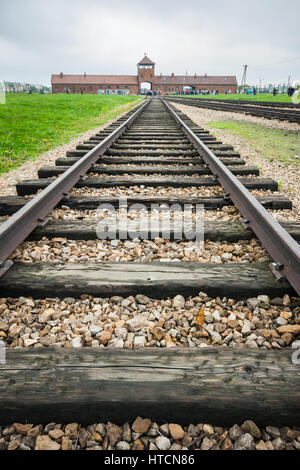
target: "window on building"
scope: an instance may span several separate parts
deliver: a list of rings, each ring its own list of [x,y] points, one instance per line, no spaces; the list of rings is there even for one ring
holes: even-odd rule
[[[150,74],[150,78],[154,77],[153,76],[153,74]]]
[[[90,91],[93,91],[93,87],[91,86],[89,87]]]
[[[55,89],[57,91],[59,91],[59,87],[56,86]]]
[[[145,77],[143,76],[145,75],[141,74],[141,78]]]

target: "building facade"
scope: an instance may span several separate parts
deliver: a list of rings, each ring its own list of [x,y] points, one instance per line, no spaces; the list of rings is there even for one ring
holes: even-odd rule
[[[220,93],[237,93],[237,80],[235,76],[210,76],[206,74],[202,76],[196,74],[191,76],[185,75],[180,76],[173,73],[170,75],[155,75],[155,63],[148,58],[146,53],[144,57],[137,65],[137,75],[87,75],[86,73],[82,75],[67,75],[63,73],[56,75],[52,75],[51,83],[52,85],[52,93],[106,94],[138,95],[144,89],[149,89],[155,92],[163,94],[178,94],[183,92],[188,89],[198,91],[217,91]]]

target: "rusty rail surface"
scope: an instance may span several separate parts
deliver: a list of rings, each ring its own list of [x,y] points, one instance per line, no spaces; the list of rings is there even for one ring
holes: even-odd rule
[[[245,219],[244,224],[252,229],[272,258],[273,260],[269,267],[278,280],[286,278],[300,296],[300,249],[299,245],[268,212],[234,175],[230,171],[181,119],[165,100],[161,98],[161,100],[180,126],[190,141],[195,147],[212,172],[226,191],[228,196],[234,203]]]
[[[68,197],[70,191],[74,186],[88,171],[106,151],[126,130],[149,104],[150,100],[146,100],[133,115],[122,124],[100,143],[86,154],[86,155],[73,165],[39,194],[31,200],[21,209],[1,225],[0,230],[0,278],[12,266],[13,262],[7,259],[10,255],[28,236],[34,229],[47,223],[47,216],[52,209],[56,207],[61,200]]]

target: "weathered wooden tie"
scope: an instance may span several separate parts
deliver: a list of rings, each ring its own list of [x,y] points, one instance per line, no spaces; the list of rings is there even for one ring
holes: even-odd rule
[[[218,186],[219,184],[217,180],[211,177],[175,177],[177,176],[167,177],[150,176],[144,177],[121,177],[115,176],[117,177],[112,177],[85,179],[78,182],[75,186],[75,188],[87,187],[100,188],[120,187],[121,186],[128,187],[141,185],[155,187],[163,186],[178,187],[205,187]],[[52,179],[40,179],[36,180],[29,180],[21,182],[16,185],[17,192],[19,196],[23,196],[36,193],[38,190],[46,188],[51,183]],[[241,181],[246,188],[251,189],[261,189],[274,191],[278,191],[278,183],[270,178],[242,178]]]
[[[123,262],[119,263],[101,262],[89,263],[82,262],[78,263],[61,263],[57,264],[49,263],[15,263],[1,279],[0,290],[0,296],[7,297],[32,296],[38,298],[55,297],[78,296],[86,294],[102,297],[118,295],[123,296],[142,294],[148,295],[153,298],[165,298],[169,296],[175,296],[180,292],[182,296],[196,295],[201,291],[213,297],[247,298],[260,295],[269,295],[273,297],[280,297],[287,293],[294,296],[294,291],[287,281],[278,282],[270,271],[267,263],[232,263],[224,264],[202,263],[129,263]]]
[[[212,348],[204,349],[176,348],[170,350],[157,348],[137,351],[85,348],[79,350],[46,348],[25,350],[7,350],[6,364],[0,366],[0,393],[1,397],[0,418],[1,423],[24,422],[37,423],[62,422],[80,422],[83,426],[95,422],[112,421],[121,425],[125,422],[133,422],[137,416],[148,416],[157,421],[178,422],[183,425],[208,421],[223,426],[230,426],[250,418],[259,425],[300,425],[300,381],[299,366],[291,362],[291,350],[281,351],[245,350],[230,348]]]

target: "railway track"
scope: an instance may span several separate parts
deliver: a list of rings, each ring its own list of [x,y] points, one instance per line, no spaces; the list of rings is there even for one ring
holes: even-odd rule
[[[232,104],[254,106],[273,108],[290,108],[295,110],[299,110],[300,109],[300,105],[298,104],[287,102],[257,101],[253,100],[253,101],[248,100],[218,99],[211,99],[201,98],[201,100],[212,102],[220,102],[230,104]],[[191,99],[193,98],[189,97],[187,98]]]
[[[224,100],[198,99],[186,97],[182,98],[176,97],[166,97],[166,101],[176,102],[182,104],[187,104],[191,106],[202,108],[217,110],[232,112],[236,112],[249,115],[263,117],[267,119],[276,119],[284,121],[288,121],[294,123],[300,123],[300,110],[298,105],[294,105],[290,103],[285,104],[281,103],[256,102],[233,100]],[[285,108],[291,108],[289,109],[283,109]]]
[[[0,216],[11,216],[0,221],[0,297],[16,299],[17,310],[2,308],[2,337],[7,344],[6,361],[0,367],[1,422],[77,422],[88,423],[107,420],[119,422],[133,421],[138,415],[149,415],[155,419],[175,419],[182,423],[210,421],[229,426],[250,417],[258,423],[299,425],[299,366],[291,361],[291,346],[299,333],[300,258],[299,254],[300,222],[277,223],[266,210],[291,209],[291,203],[287,198],[271,193],[279,188],[274,180],[260,177],[258,168],[249,166],[231,146],[223,144],[163,100],[153,99],[144,102],[136,109],[56,161],[56,165],[40,168],[38,180],[23,181],[17,185],[18,196],[0,198]],[[160,212],[171,206],[171,213],[178,213],[188,203],[189,212],[203,206],[205,211],[217,213],[235,204],[243,218],[226,221],[205,215],[203,228],[205,240],[221,244],[214,259],[197,261],[188,249],[192,235],[197,235],[196,219],[192,217],[179,242],[180,219],[171,218],[169,240],[165,241],[163,224],[141,226],[133,222],[130,234],[135,242],[123,242],[127,252],[123,262],[120,253],[105,262],[96,256],[108,246],[99,237],[99,217],[90,218],[84,214],[115,209],[119,218],[126,203],[136,213],[146,211],[144,219],[149,222],[148,210]],[[172,319],[165,332],[161,326],[172,317],[164,310],[165,320],[156,325],[161,316],[153,313],[150,321],[143,316],[149,307],[169,296],[177,299],[162,306],[182,313],[183,305],[196,307],[190,311],[193,338],[179,334]],[[204,298],[208,305],[223,305],[221,298],[234,299],[235,311],[224,331],[217,309],[211,320],[198,306]],[[158,245],[175,253],[180,242],[183,248],[174,263],[162,253],[151,263],[153,245],[144,245],[149,238],[155,239]],[[267,311],[270,305],[287,305],[282,320],[259,319],[259,305]],[[263,262],[243,258],[242,245],[245,241],[250,251],[260,250],[256,236],[266,249]],[[102,328],[95,312],[105,311],[110,303],[127,311],[119,318],[113,312]],[[105,226],[118,249],[124,236],[121,225],[115,226],[111,222],[101,225],[101,233]],[[80,295],[85,303],[83,330],[71,310]],[[65,340],[59,325],[62,320],[67,326],[70,316],[76,326]],[[260,347],[247,337],[258,329],[266,331]],[[11,326],[8,319],[16,312],[23,313]],[[224,347],[239,338],[241,347]],[[137,262],[126,262],[127,257],[134,251]],[[219,252],[223,246],[228,250],[222,260]],[[122,330],[127,323],[132,340]],[[217,332],[209,325],[215,321],[219,324]],[[277,301],[284,296],[290,300],[283,304]],[[57,330],[61,336],[55,348]],[[142,339],[143,328],[147,330],[146,338]],[[34,308],[29,319],[28,308]],[[112,329],[112,321],[120,322]],[[74,241],[70,248],[67,240]],[[272,342],[265,341],[273,335]]]

